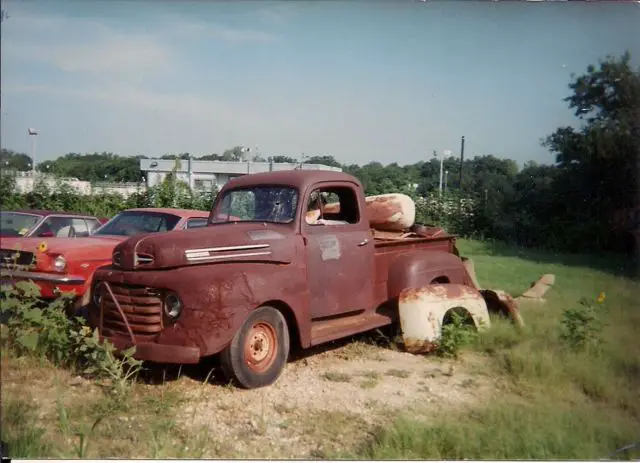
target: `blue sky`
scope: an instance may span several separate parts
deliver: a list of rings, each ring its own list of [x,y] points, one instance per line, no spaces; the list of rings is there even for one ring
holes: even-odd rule
[[[38,128],[37,160],[51,159],[68,152],[112,151],[123,155],[143,154],[150,157],[173,152],[188,152],[198,155],[220,152],[235,145],[257,146],[261,155],[332,155],[340,161],[363,164],[370,161],[410,163],[433,156],[431,151],[449,149],[459,156],[461,134],[466,138],[465,156],[492,154],[517,160],[550,163],[554,158],[540,146],[540,139],[560,125],[578,124],[564,102],[571,73],[580,73],[607,54],[621,55],[628,48],[637,66],[640,49],[640,3],[541,3],[441,1],[285,1],[123,1],[3,0],[3,6],[11,17],[2,23],[2,147],[32,153],[27,128]]]

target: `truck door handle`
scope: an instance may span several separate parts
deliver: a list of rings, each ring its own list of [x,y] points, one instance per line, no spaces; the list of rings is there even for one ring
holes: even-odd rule
[[[358,244],[359,247],[367,245],[369,241],[367,240],[369,239],[365,239]]]

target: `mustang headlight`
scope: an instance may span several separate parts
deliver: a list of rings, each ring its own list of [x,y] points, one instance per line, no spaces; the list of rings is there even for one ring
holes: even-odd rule
[[[177,319],[181,313],[183,308],[182,302],[177,294],[173,292],[167,292],[165,296],[164,303],[163,305],[166,316],[173,320]]]
[[[53,262],[53,269],[59,272],[63,272],[66,268],[67,266],[67,262],[65,258],[61,255],[55,258]]]

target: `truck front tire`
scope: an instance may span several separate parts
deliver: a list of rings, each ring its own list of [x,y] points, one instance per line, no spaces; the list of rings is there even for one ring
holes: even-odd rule
[[[290,345],[289,333],[285,318],[277,309],[267,306],[262,306],[250,314],[244,324],[237,332],[229,345],[221,353],[220,357],[222,369],[227,377],[247,389],[257,388],[269,385],[276,381],[282,372],[287,361]]]

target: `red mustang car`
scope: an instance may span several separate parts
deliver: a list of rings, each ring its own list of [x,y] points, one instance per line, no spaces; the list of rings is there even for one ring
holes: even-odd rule
[[[86,215],[60,212],[37,210],[22,210],[18,211],[0,211],[0,238],[15,237],[84,237],[89,235],[108,220]]]
[[[97,268],[111,263],[113,248],[119,243],[134,235],[186,229],[206,226],[209,213],[204,211],[162,208],[126,209],[88,236],[72,238],[56,237],[44,239],[40,237],[16,238],[2,238],[0,252],[0,276],[2,285],[14,283],[20,281],[31,280],[39,286],[42,299],[54,299],[62,293],[75,293],[75,308],[80,309],[88,304],[89,290],[94,273]]]

